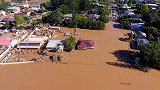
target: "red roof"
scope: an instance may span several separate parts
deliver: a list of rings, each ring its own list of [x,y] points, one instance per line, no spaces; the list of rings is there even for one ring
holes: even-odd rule
[[[11,39],[6,38],[2,37],[0,37],[0,45],[9,46],[11,43]]]
[[[78,49],[82,49],[87,48],[85,49],[92,47],[94,47],[94,41],[90,40],[79,40],[79,44],[78,47],[77,45]]]
[[[84,42],[80,42],[80,44],[76,47],[78,47],[81,48],[79,47],[87,48],[86,44]]]
[[[23,12],[31,12],[33,10],[29,9],[24,9]]]

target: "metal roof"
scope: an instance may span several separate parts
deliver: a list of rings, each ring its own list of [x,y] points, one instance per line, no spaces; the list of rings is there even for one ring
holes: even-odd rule
[[[60,46],[64,46],[64,44],[65,40],[49,40],[48,44],[47,44],[46,48],[53,48],[57,47],[57,44],[60,44]]]

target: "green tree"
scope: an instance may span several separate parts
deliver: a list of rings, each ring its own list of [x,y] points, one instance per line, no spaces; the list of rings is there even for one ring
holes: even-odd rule
[[[16,16],[15,19],[15,26],[18,26],[22,24],[27,23],[26,19],[22,16]]]
[[[152,26],[148,27],[146,27],[144,31],[146,34],[148,40],[151,41],[156,41],[158,40],[156,39],[160,37],[160,31],[156,28],[155,28]]]
[[[79,8],[79,1],[77,0],[70,0],[69,3],[69,7],[72,13],[78,12],[77,11]]]
[[[83,11],[87,11],[90,10],[92,5],[91,0],[80,0],[79,9],[79,10]]]
[[[7,29],[10,29],[11,27],[10,22],[6,22],[4,27]]]
[[[146,4],[142,4],[138,3],[136,6],[137,10],[137,13],[141,14],[142,16],[148,13],[149,12],[148,5]]]
[[[21,3],[25,1],[26,0],[16,0],[20,3]]]
[[[142,60],[141,63],[143,63],[143,64],[148,66],[152,68],[160,69],[160,43],[153,43],[151,44],[147,44],[141,45],[140,50],[140,55]]]
[[[70,13],[70,10],[68,6],[66,5],[61,5],[60,8],[61,9],[63,14],[67,14]]]
[[[35,17],[36,16],[36,12],[32,11],[31,14],[31,16]]]
[[[75,25],[79,28],[82,28],[94,30],[103,30],[105,27],[105,23],[101,21],[90,20],[90,19],[80,16],[82,15],[76,14],[75,15],[73,19],[69,21],[69,25],[67,26],[72,27],[76,26]]]
[[[9,6],[11,6],[11,4],[7,2],[4,1],[0,3],[0,10],[2,10],[6,11]]]
[[[47,9],[45,7],[41,7],[40,11],[38,12],[42,13],[47,12]]]
[[[109,15],[110,13],[110,11],[109,6],[106,6],[101,8],[102,11],[102,15]]]
[[[98,20],[104,22],[105,23],[109,22],[109,17],[108,17],[105,15],[100,15],[100,16]]]
[[[123,22],[122,24],[121,22],[121,28],[128,29],[130,25],[129,19],[125,19]]]
[[[63,11],[59,8],[55,10],[49,14],[48,19],[49,17],[49,21],[50,23],[61,24],[62,22],[64,17],[63,13],[60,12]]]
[[[51,4],[51,5],[53,8],[53,10],[58,9],[56,8],[62,5],[64,5],[69,1],[67,0],[50,0]]]
[[[74,18],[73,19],[73,24],[74,26],[79,24],[79,23],[82,18],[83,17],[79,14],[75,14]]]
[[[71,36],[65,40],[65,42],[64,47],[66,51],[70,51],[75,48],[76,43],[76,39],[72,36]]]

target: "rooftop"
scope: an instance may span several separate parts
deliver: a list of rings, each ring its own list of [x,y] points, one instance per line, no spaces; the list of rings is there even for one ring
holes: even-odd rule
[[[56,47],[58,43],[59,44],[62,46],[64,45],[65,40],[49,40],[49,41],[46,47]]]
[[[3,37],[0,37],[0,45],[9,46],[11,43],[11,39]]]

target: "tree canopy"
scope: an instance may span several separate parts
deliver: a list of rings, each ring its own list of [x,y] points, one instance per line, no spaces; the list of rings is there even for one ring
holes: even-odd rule
[[[63,10],[59,9],[54,10],[56,11],[51,12],[51,14],[49,16],[50,21],[53,23],[57,24],[61,24],[62,22],[63,17],[64,17],[62,13],[60,12]]]
[[[69,24],[69,27],[74,27],[75,25],[79,28],[89,29],[96,30],[104,30],[105,26],[105,23],[101,21],[91,20],[85,17],[80,16],[82,15],[76,14],[75,14],[74,18],[71,20],[70,20],[68,24]]]
[[[160,35],[160,31],[156,28],[155,28],[152,26],[148,27],[146,27],[144,31],[146,34],[148,40],[151,41],[160,41],[156,39],[159,39]]]
[[[6,22],[4,27],[7,29],[11,29],[13,26],[14,25],[10,22]]]
[[[142,58],[141,64],[142,62],[143,64],[148,66],[152,68],[160,69],[160,43],[153,43],[151,44],[145,44],[140,47],[140,55]]]
[[[109,15],[110,13],[109,7],[107,6],[103,7],[101,9],[101,14],[104,15]]]
[[[17,26],[23,24],[27,22],[25,18],[22,16],[16,16],[15,19],[15,26]]]
[[[4,2],[4,1],[0,3],[0,10],[4,10],[5,11],[10,5],[11,7],[11,4],[7,2]]]
[[[68,37],[65,41],[64,47],[66,51],[70,51],[75,48],[76,43],[76,39],[72,36]]]
[[[61,9],[63,14],[67,14],[70,13],[70,10],[68,6],[66,5],[61,5],[59,8]]]

